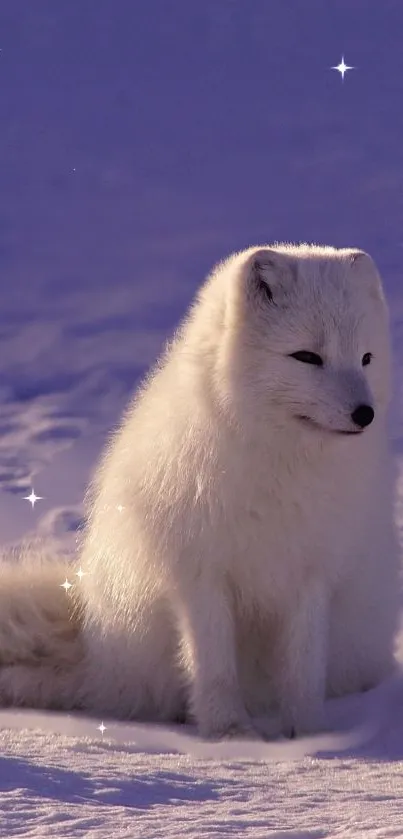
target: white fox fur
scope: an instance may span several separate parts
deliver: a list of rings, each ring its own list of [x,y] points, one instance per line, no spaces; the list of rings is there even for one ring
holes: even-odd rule
[[[247,249],[219,264],[202,287],[183,324],[128,409],[101,462],[87,497],[87,525],[79,560],[85,575],[67,595],[59,585],[70,572],[62,565],[2,567],[0,595],[0,702],[64,708],[80,707],[103,715],[146,720],[195,719],[202,736],[293,734],[316,731],[325,726],[324,697],[367,689],[383,679],[393,667],[393,645],[398,613],[399,564],[393,521],[393,472],[387,444],[386,419],[390,388],[388,315],[378,272],[371,258],[361,251],[309,245],[278,244]],[[363,431],[350,416],[359,405],[373,407],[374,419]],[[301,351],[317,354],[313,357],[292,357]]]

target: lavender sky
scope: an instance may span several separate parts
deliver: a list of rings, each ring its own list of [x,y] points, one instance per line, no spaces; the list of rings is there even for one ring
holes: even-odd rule
[[[27,496],[32,486],[51,505],[49,488],[42,470],[68,448],[61,486],[67,486],[67,467],[85,463],[80,481],[70,480],[69,502],[79,503],[93,464],[132,391],[183,314],[196,289],[216,260],[249,244],[283,240],[304,240],[369,249],[383,274],[394,317],[393,336],[397,347],[402,336],[403,182],[403,2],[393,0],[181,0],[0,0],[0,491],[0,525],[7,534],[10,496]],[[332,68],[343,57],[354,68],[343,78]]]

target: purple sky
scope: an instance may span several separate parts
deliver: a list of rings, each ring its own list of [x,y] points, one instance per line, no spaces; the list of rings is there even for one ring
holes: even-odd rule
[[[80,439],[100,434],[99,449],[109,428],[116,423],[131,391],[183,314],[196,289],[216,260],[251,243],[304,239],[342,246],[355,245],[368,249],[379,263],[393,307],[395,341],[402,333],[401,265],[403,256],[403,1],[395,0],[202,0],[0,0],[0,347],[0,488],[21,495],[61,446],[71,446],[73,454]],[[354,68],[344,78],[331,69],[342,57]],[[49,494],[38,484],[38,494]]]
[[[30,301],[40,288],[48,298],[78,287],[96,292],[103,286],[141,285],[160,275],[158,302],[170,303],[169,278],[172,273],[179,279],[186,299],[217,257],[258,239],[310,239],[368,247],[389,270],[400,262],[399,240],[403,240],[403,52],[401,46],[403,3],[391,0],[295,0],[290,4],[279,0],[169,0],[34,0],[2,0],[0,7],[0,237],[2,280],[12,306],[17,294]],[[344,78],[328,67],[339,62],[342,55],[357,68]]]

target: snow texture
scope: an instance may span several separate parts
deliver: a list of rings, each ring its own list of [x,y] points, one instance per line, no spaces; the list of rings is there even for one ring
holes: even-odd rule
[[[0,342],[0,530],[2,547],[44,538],[52,550],[73,552],[81,517],[83,492],[108,433],[119,419],[127,399],[177,323],[207,271],[221,256],[259,241],[304,240],[367,249],[380,266],[391,308],[396,376],[390,435],[399,470],[397,520],[403,531],[403,394],[399,372],[403,362],[403,202],[403,81],[401,57],[403,10],[401,0],[308,0],[292,3],[257,0],[146,0],[96,0],[0,0]],[[326,736],[269,744],[250,742],[203,743],[191,729],[105,722],[104,735],[96,728],[102,722],[82,716],[7,710],[0,711],[0,837],[174,838],[207,837],[390,839],[403,836],[403,673],[370,693],[329,703],[335,731]],[[332,69],[342,58],[354,68],[343,79]],[[45,498],[33,507],[23,499],[32,489]]]

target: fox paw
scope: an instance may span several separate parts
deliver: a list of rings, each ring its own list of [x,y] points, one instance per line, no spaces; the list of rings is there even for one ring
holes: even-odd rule
[[[244,719],[246,720],[231,720],[227,722],[222,722],[219,726],[211,724],[207,725],[199,726],[199,730],[202,737],[212,740],[235,739],[263,740],[262,735],[254,725],[252,720]]]

